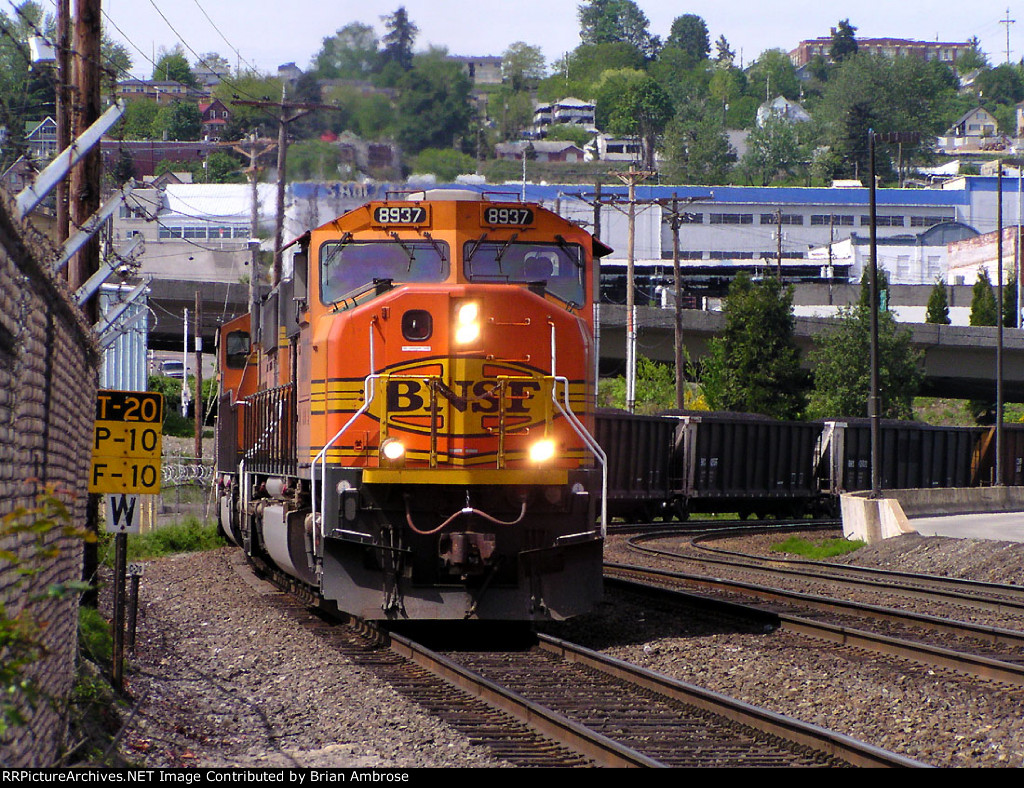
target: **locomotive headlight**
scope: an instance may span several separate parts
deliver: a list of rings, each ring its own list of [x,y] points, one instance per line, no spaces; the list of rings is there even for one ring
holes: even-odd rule
[[[470,301],[462,304],[458,307],[456,315],[455,340],[457,344],[467,344],[476,340],[480,335],[479,306],[477,302]]]
[[[392,462],[399,460],[405,455],[405,447],[403,443],[396,439],[387,437],[381,446],[381,452],[385,458]]]
[[[531,461],[539,463],[545,462],[553,458],[555,454],[555,442],[550,439],[542,439],[533,444],[529,450],[529,456]]]

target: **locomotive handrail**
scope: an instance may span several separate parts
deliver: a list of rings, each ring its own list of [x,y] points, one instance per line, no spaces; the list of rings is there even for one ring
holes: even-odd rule
[[[555,324],[549,320],[549,325],[551,329],[551,375],[555,383],[551,388],[552,401],[569,423],[577,434],[591,450],[600,464],[602,469],[601,522],[601,534],[604,539],[607,534],[607,504],[608,482],[608,464],[607,455],[597,441],[582,422],[577,417],[571,407],[569,399],[569,382],[566,377],[557,375],[556,368],[556,351],[557,345]],[[563,409],[557,398],[557,383],[560,381],[564,383],[565,408]]]
[[[608,480],[608,466],[607,455],[587,429],[573,412],[569,400],[569,380],[563,376],[552,376],[556,382],[563,382],[564,388],[565,408],[557,400],[557,385],[552,386],[552,401],[578,435],[590,449],[602,467],[601,525],[601,534],[604,539],[607,533],[607,502]]]
[[[371,386],[372,382],[381,377],[379,374],[373,373],[364,380],[364,404],[358,409],[344,426],[328,441],[315,457],[313,461],[314,469],[317,463],[321,463],[321,478],[326,479],[326,456],[327,452],[348,428],[361,416],[367,411],[374,398],[375,387]],[[311,505],[314,528],[315,530],[317,522],[317,494],[316,473],[311,472]],[[326,483],[321,486],[321,515],[326,509]],[[325,538],[323,516],[319,521],[321,539]]]

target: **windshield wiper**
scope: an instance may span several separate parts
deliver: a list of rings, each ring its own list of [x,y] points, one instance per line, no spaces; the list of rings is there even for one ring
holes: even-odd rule
[[[465,258],[465,263],[470,263],[473,257],[487,237],[489,235],[485,232],[476,240],[474,242]]]
[[[412,270],[412,266],[415,261],[415,251],[405,244],[395,231],[388,233],[394,240],[405,252],[409,258],[409,265],[407,269],[407,273]]]
[[[562,235],[556,233],[555,238],[560,248],[578,268],[584,268],[583,262],[579,259],[579,255],[575,253],[570,244],[566,241]]]
[[[506,241],[496,255],[495,260],[498,266],[498,270],[501,271],[501,262],[502,258],[510,246],[518,237],[518,232],[516,232]]]
[[[431,244],[438,253],[440,265],[443,272],[443,267],[446,260],[444,247],[427,231],[423,231],[423,235]]]

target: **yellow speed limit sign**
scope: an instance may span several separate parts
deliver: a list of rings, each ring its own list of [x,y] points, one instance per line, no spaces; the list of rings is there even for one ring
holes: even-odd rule
[[[153,494],[160,492],[163,404],[163,396],[155,392],[139,392],[102,390],[97,393],[96,419],[94,425],[91,466],[88,491],[93,493]]]

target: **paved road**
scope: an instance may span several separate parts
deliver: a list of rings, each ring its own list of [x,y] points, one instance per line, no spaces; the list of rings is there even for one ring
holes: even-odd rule
[[[915,518],[911,520],[911,524],[922,536],[940,536],[999,540],[1004,541],[1024,541],[1024,513],[989,513],[988,514],[956,515],[936,517]]]

